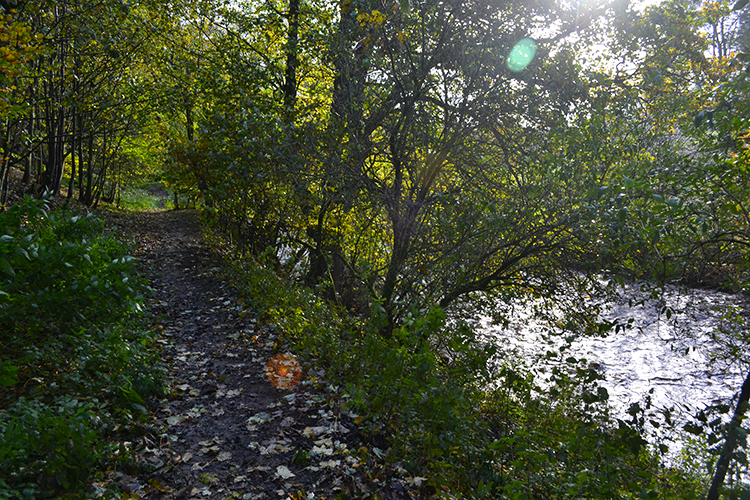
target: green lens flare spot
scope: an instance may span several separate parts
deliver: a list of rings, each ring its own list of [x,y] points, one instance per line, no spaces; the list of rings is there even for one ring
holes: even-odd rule
[[[509,55],[507,61],[507,65],[510,70],[514,72],[519,72],[525,69],[530,64],[534,57],[536,52],[536,42],[530,38],[526,38],[521,40],[514,46]]]

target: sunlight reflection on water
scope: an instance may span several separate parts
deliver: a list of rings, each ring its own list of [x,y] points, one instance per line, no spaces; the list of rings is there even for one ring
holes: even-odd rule
[[[629,329],[603,337],[582,337],[572,342],[568,355],[585,359],[599,370],[606,379],[600,383],[609,391],[611,404],[616,416],[624,416],[631,403],[642,401],[651,389],[654,406],[662,408],[675,408],[676,412],[688,415],[716,400],[731,398],[740,388],[744,379],[739,366],[731,364],[717,356],[721,345],[711,336],[720,331],[724,315],[729,307],[747,307],[746,300],[740,296],[711,291],[692,289],[688,290],[668,289],[661,300],[646,299],[647,295],[636,286],[630,285],[621,290],[619,299],[605,308],[600,318],[610,321],[617,319],[621,324],[633,319]],[[549,325],[533,320],[532,314],[522,311],[516,313],[507,328],[492,326],[486,321],[484,332],[488,338],[516,350],[533,365],[535,372],[540,374],[549,373],[551,366],[544,355],[548,349],[565,345],[561,337],[549,337]],[[630,299],[637,301],[644,300],[643,305],[629,306]],[[664,306],[670,309],[670,319],[666,317]]]

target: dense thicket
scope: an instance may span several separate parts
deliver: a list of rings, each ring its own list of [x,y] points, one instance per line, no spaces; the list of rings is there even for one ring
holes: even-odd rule
[[[124,245],[102,232],[103,222],[91,215],[62,212],[48,213],[45,201],[27,199],[0,215],[0,498],[59,498],[66,493],[80,492],[97,473],[109,467],[125,466],[130,459],[124,448],[119,449],[118,436],[125,437],[149,413],[143,405],[148,397],[164,394],[152,336],[134,313],[141,310],[146,285],[135,273],[135,262]]]

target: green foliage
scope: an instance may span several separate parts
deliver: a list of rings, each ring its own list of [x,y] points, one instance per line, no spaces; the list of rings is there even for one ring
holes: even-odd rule
[[[60,491],[82,486],[96,463],[102,457],[104,447],[92,404],[80,402],[72,398],[60,397],[49,405],[37,401],[21,398],[0,415],[0,474],[5,479],[0,485],[0,498],[48,498]]]
[[[382,338],[376,325],[368,329],[354,345],[339,343],[337,355],[329,361],[335,365],[339,383],[345,385],[345,396],[354,411],[364,419],[360,427],[373,438],[382,436],[390,440],[390,460],[403,460],[408,470],[414,473],[427,474],[437,483],[443,481],[471,488],[472,482],[471,468],[482,454],[486,445],[487,423],[481,412],[482,388],[492,382],[487,363],[496,350],[492,347],[480,344],[466,326],[447,328],[443,324],[445,316],[439,308],[428,311],[415,311],[390,339]]]
[[[156,210],[163,207],[163,198],[150,194],[147,188],[140,187],[128,187],[121,191],[118,205],[126,210],[141,211],[147,211]]]
[[[133,275],[135,262],[124,246],[111,238],[101,236],[102,222],[92,215],[76,215],[64,212],[48,214],[43,201],[28,199],[0,215],[0,333],[0,342],[10,342],[15,335],[34,336],[87,324],[95,320],[100,324],[117,321],[130,311],[139,310],[143,285]]]
[[[135,275],[135,262],[124,245],[103,234],[103,222],[91,215],[75,215],[69,212],[48,212],[43,200],[26,200],[0,215],[0,333],[3,355],[0,361],[0,468],[0,498],[53,498],[65,493],[82,491],[91,476],[120,460],[127,460],[126,450],[115,450],[118,434],[124,436],[148,415],[147,405],[153,398],[164,396],[157,344],[151,334],[143,328],[140,306],[145,288],[141,279]]]
[[[0,357],[0,386],[7,387],[14,385],[18,380],[17,373],[19,369],[18,367],[13,365],[10,361],[4,361]]]
[[[152,336],[142,330],[136,321],[105,330],[82,330],[74,335],[58,336],[43,346],[28,346],[23,356],[16,361],[24,368],[24,387],[13,387],[14,393],[23,395],[7,406],[0,416],[0,474],[6,481],[0,484],[0,498],[49,498],[61,492],[82,490],[91,476],[111,466],[115,462],[128,460],[125,450],[116,451],[117,435],[124,436],[147,417],[149,412],[146,407],[153,398],[166,396],[162,385],[164,374]],[[25,490],[34,492],[26,496],[20,493]]]

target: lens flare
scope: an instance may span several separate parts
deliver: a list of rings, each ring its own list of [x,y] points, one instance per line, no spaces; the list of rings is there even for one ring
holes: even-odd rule
[[[524,38],[517,43],[513,48],[510,53],[507,60],[507,65],[510,70],[514,72],[519,72],[525,69],[531,62],[534,58],[536,51],[536,42],[529,38]]]
[[[302,370],[299,364],[291,354],[279,354],[274,356],[268,361],[265,372],[270,383],[279,389],[286,390],[293,388],[300,380],[302,374]]]

